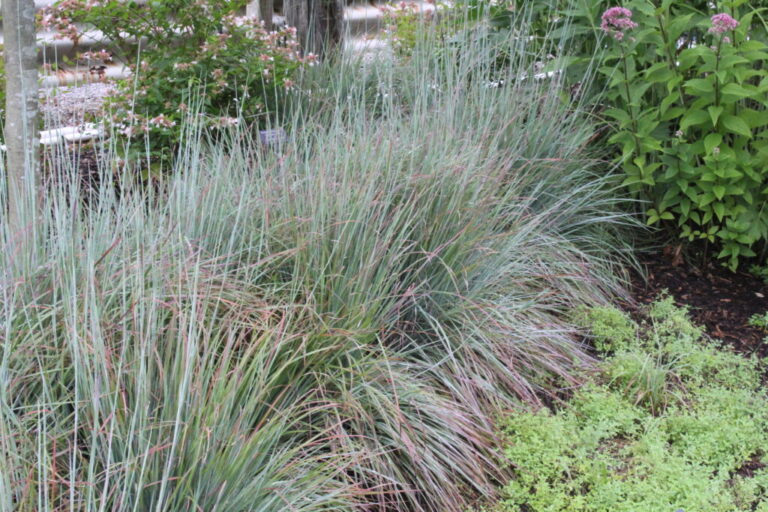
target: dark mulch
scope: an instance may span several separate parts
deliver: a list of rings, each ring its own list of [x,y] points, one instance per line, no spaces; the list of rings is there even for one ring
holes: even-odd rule
[[[662,254],[646,255],[641,261],[646,272],[646,280],[636,273],[632,277],[634,299],[641,305],[650,303],[664,290],[668,291],[679,305],[688,305],[695,322],[705,326],[709,335],[724,340],[740,352],[747,354],[757,353],[761,357],[768,356],[768,344],[762,341],[768,334],[761,329],[750,326],[747,321],[753,314],[762,314],[768,311],[768,286],[760,279],[746,272],[733,272],[715,262],[704,268],[697,268],[677,258]]]
[[[736,474],[743,477],[748,478],[753,478],[758,471],[766,467],[766,465],[762,461],[763,454],[754,454],[751,458],[744,463],[740,468],[736,470]]]
[[[58,182],[63,178],[62,173],[68,173],[73,170],[77,170],[79,186],[82,192],[89,193],[95,192],[98,188],[102,175],[99,170],[99,161],[104,159],[99,156],[99,148],[92,143],[68,144],[45,148],[43,155],[43,173],[49,181]],[[66,179],[72,179],[68,175]]]

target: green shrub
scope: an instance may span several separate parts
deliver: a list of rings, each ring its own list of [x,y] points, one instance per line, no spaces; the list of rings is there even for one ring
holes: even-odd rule
[[[603,114],[613,128],[610,139],[626,174],[625,184],[633,194],[649,203],[645,209],[647,223],[659,225],[690,242],[702,241],[717,248],[716,254],[733,269],[743,258],[754,256],[765,248],[768,229],[765,170],[768,157],[768,134],[765,110],[768,99],[766,72],[768,25],[758,2],[727,0],[717,2],[670,0],[593,1],[559,0],[536,2],[534,7],[522,0],[504,3],[515,13],[510,24],[515,29],[530,25],[540,46],[550,47],[554,58],[546,67],[562,69],[570,90],[588,91],[587,100],[603,103],[607,108]],[[739,24],[734,31],[711,33],[713,14],[732,15]],[[618,29],[600,17],[618,4],[629,10],[630,18],[618,16]],[[584,84],[585,71],[594,67],[597,56],[599,74]],[[603,137],[595,137],[599,144],[605,144]]]
[[[505,1],[490,3],[483,0],[459,0],[451,2],[436,1],[434,10],[423,10],[417,2],[392,2],[384,6],[384,32],[396,55],[402,58],[410,57],[418,45],[431,45],[435,54],[448,56],[456,51],[458,47],[474,40],[473,47],[478,54],[472,57],[476,64],[486,67],[485,79],[497,82],[505,75],[504,68],[511,64],[520,65],[520,49],[527,55],[526,64],[530,66],[537,56],[544,56],[558,44],[550,37],[547,42],[539,41],[536,45],[530,44],[518,47],[508,45],[510,38],[519,33],[531,34],[531,27],[527,26],[518,31],[511,31],[513,18],[511,4]],[[533,4],[527,4],[516,17],[530,19],[531,11],[538,8]],[[543,30],[548,37],[551,31]]]
[[[267,31],[255,18],[236,15],[246,6],[247,1],[210,0],[191,2],[184,0],[164,0],[138,4],[134,2],[62,0],[42,15],[42,24],[58,29],[60,34],[77,42],[80,34],[75,22],[100,30],[110,39],[115,56],[134,70],[134,76],[119,83],[119,92],[110,104],[116,129],[126,136],[143,140],[148,132],[152,153],[168,159],[181,136],[180,123],[190,110],[205,115],[212,129],[226,129],[239,122],[263,127],[269,123],[281,106],[287,90],[293,89],[296,72],[306,63],[314,63],[314,56],[300,57],[294,28]],[[88,55],[83,58],[112,58],[109,54]],[[147,148],[141,143],[133,145],[143,154]]]
[[[397,55],[401,57],[406,57],[412,54],[417,43],[417,39],[423,32],[426,25],[432,22],[432,13],[422,13],[419,5],[414,2],[393,3],[382,6],[383,13],[384,31],[390,44]]]
[[[759,37],[759,18],[751,7],[743,2],[723,2],[720,7],[724,12],[709,19],[702,13],[686,12],[675,2],[665,1],[659,7],[648,1],[639,0],[626,3],[631,10],[611,19],[609,11],[604,16],[608,49],[602,71],[609,79],[608,101],[614,106],[605,114],[615,121],[616,132],[610,140],[621,146],[621,159],[626,175],[625,185],[652,201],[647,213],[649,224],[667,221],[688,241],[705,240],[720,247],[719,256],[734,269],[742,257],[755,257],[754,247],[768,239],[768,215],[765,210],[768,160],[768,122],[764,113],[768,100],[768,47]],[[611,23],[625,25],[613,29]]]
[[[499,511],[648,512],[683,510],[734,511],[768,510],[768,454],[764,451],[768,438],[768,395],[761,384],[762,362],[745,358],[708,341],[687,318],[685,310],[676,308],[669,297],[653,305],[649,322],[640,326],[634,342],[605,361],[593,384],[580,389],[566,406],[554,413],[546,409],[512,416],[504,422],[505,452],[516,475],[505,488],[506,497],[497,507]],[[659,372],[660,400],[648,400],[639,392],[647,386],[626,386],[627,381],[642,382],[649,368]],[[596,332],[606,332],[621,314],[609,315],[599,310],[592,316]],[[626,342],[626,330],[617,330],[616,339]],[[629,359],[642,364],[628,364]]]

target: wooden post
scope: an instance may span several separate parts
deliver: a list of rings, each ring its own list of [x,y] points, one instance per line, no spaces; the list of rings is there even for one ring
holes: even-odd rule
[[[38,191],[38,164],[39,144],[38,121],[38,82],[35,15],[34,0],[3,0],[2,4],[6,79],[6,116],[4,133],[7,150],[6,154],[7,202],[9,221],[15,239],[21,242],[17,249],[23,251],[30,250],[30,246],[24,242],[34,220]]]
[[[304,53],[312,53],[322,57],[328,53],[331,48],[340,42],[342,38],[343,6],[341,0],[284,0],[283,6],[288,25],[296,27],[297,31],[297,36],[302,45]]]

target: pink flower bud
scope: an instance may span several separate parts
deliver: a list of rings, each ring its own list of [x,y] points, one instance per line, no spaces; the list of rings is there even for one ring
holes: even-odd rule
[[[606,10],[601,17],[601,30],[615,39],[620,41],[623,40],[625,33],[637,27],[637,23],[632,21],[632,12],[628,9],[621,7],[613,7]]]
[[[709,28],[708,32],[712,34],[722,34],[728,31],[733,30],[739,26],[739,22],[726,13],[718,13],[711,17],[712,26]]]

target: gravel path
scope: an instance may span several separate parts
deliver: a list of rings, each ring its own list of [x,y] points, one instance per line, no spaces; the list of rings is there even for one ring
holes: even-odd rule
[[[45,122],[45,127],[49,129],[65,126],[78,126],[88,121],[93,122],[95,116],[101,114],[105,98],[116,88],[111,83],[97,82],[76,86],[64,86],[41,91],[41,100],[40,110]]]

